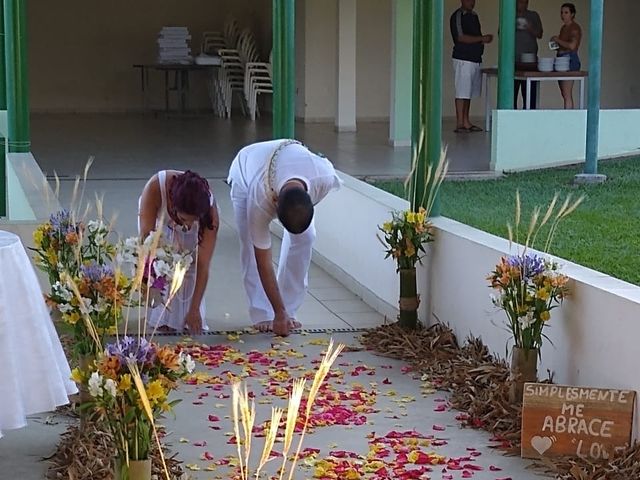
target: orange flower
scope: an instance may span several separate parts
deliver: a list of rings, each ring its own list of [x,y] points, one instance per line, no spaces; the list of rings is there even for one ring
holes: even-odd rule
[[[116,380],[117,376],[120,369],[120,362],[118,358],[114,356],[104,356],[98,366],[99,372],[106,377]]]
[[[76,232],[70,232],[65,235],[65,241],[67,244],[74,245],[78,243],[78,236]]]
[[[175,371],[179,370],[180,366],[179,359],[179,355],[171,348],[166,346],[157,350],[157,357],[161,363],[164,367],[170,370]]]

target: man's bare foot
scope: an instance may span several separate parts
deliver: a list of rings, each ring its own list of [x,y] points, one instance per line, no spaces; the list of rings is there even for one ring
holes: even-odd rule
[[[157,328],[158,333],[159,332],[164,333],[175,333],[178,331],[173,328],[166,325],[163,325]]]
[[[276,335],[285,337],[289,335],[290,326],[290,322],[285,319],[280,320],[275,320],[272,322],[273,328],[273,333]]]
[[[281,336],[289,336],[290,330],[297,329],[301,327],[301,323],[293,319],[289,319],[289,322],[278,322],[274,320],[273,325],[273,330],[274,334]]]
[[[258,330],[258,331],[262,333],[266,333],[272,331],[273,327],[273,322],[271,321],[263,321],[255,324],[254,323],[254,328]]]

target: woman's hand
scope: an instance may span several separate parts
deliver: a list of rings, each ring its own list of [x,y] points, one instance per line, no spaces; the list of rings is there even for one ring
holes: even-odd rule
[[[551,37],[551,41],[554,42],[558,43],[558,36],[556,35]]]
[[[194,309],[196,310],[190,309],[185,318],[185,323],[191,335],[198,335],[202,333],[202,318],[200,312],[198,308]]]

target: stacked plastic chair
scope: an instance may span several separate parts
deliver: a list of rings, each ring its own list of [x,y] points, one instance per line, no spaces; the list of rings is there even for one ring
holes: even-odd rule
[[[255,44],[249,42],[240,48],[241,56],[245,63],[244,91],[245,99],[248,107],[250,118],[254,121],[259,114],[258,101],[258,96],[262,94],[273,94],[272,73],[272,58],[270,54],[269,63],[259,61],[259,56]]]
[[[230,117],[231,113],[231,101],[230,103],[231,92],[228,92],[229,87],[235,83],[230,77],[230,73],[231,66],[228,58],[226,66],[221,51],[225,53],[229,50],[235,49],[240,35],[237,20],[230,15],[225,21],[222,32],[210,31],[203,32],[202,37],[201,52],[210,55],[217,55],[221,57],[221,65],[219,69],[212,70],[212,75],[209,81],[209,86],[208,90],[213,109],[216,114],[221,117]]]

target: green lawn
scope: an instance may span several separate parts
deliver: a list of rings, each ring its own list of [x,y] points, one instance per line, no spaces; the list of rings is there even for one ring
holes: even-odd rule
[[[555,192],[560,192],[563,198],[570,192],[576,198],[582,194],[586,196],[584,203],[561,224],[555,237],[550,253],[630,282],[640,286],[640,157],[624,160],[600,162],[598,171],[608,176],[607,182],[601,185],[575,186],[571,184],[574,175],[581,172],[581,166],[511,174],[504,179],[485,181],[444,182],[441,193],[443,215],[500,236],[507,237],[506,223],[514,217],[515,194],[519,189],[522,202],[523,228],[527,227],[531,211],[535,205],[548,206]],[[372,182],[378,187],[400,196],[405,196],[401,182]],[[537,248],[542,248],[544,242],[538,242]]]

